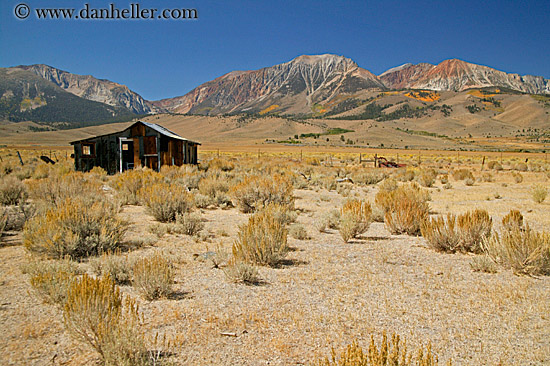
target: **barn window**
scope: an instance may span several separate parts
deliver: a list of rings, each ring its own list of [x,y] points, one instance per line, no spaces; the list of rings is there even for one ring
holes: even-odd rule
[[[85,156],[91,156],[95,154],[94,147],[94,145],[92,144],[82,144],[82,154]]]
[[[124,151],[128,151],[129,149],[129,144],[125,143],[123,144],[122,145],[122,150]]]

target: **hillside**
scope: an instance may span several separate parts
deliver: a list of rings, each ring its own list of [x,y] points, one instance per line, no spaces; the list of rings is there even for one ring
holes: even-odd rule
[[[26,70],[15,68],[1,68],[0,73],[0,119],[14,122],[25,121],[31,121],[40,122],[58,128],[71,128],[130,119],[134,117],[134,113],[123,107],[117,106],[112,106],[102,103],[88,100],[67,92],[56,85]]]
[[[52,82],[66,91],[82,98],[106,104],[111,106],[124,108],[135,114],[146,114],[159,111],[150,102],[145,100],[138,94],[130,90],[127,86],[108,80],[102,79],[98,79],[90,75],[79,75],[67,72],[47,65],[39,64],[40,65],[20,66],[17,67],[21,69],[30,71],[46,80]]]

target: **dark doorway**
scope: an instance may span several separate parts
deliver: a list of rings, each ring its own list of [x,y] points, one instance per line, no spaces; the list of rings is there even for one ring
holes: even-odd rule
[[[129,170],[134,168],[134,142],[131,140],[127,141],[121,141],[121,147],[122,171],[124,171]]]

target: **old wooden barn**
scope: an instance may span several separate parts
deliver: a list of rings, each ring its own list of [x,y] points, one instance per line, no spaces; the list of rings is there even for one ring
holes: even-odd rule
[[[159,125],[145,122],[139,121],[122,131],[71,142],[74,147],[75,170],[87,172],[96,166],[101,167],[111,174],[139,167],[146,167],[159,171],[161,166],[169,165],[197,164],[197,147],[200,143],[188,140]]]

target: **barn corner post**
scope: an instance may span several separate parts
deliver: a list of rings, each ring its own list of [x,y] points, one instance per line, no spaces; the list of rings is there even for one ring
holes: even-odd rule
[[[123,158],[122,141],[122,137],[120,137],[118,138],[119,160],[119,173],[122,173],[123,171]]]
[[[161,135],[158,131],[157,133],[156,140],[157,158],[157,171],[160,172],[160,168],[162,163],[161,156]]]

